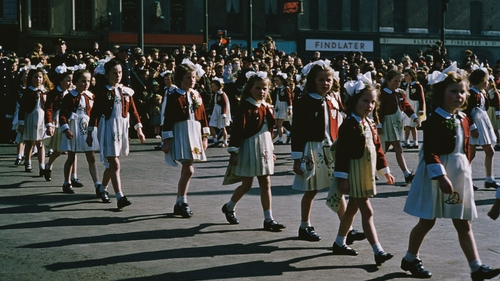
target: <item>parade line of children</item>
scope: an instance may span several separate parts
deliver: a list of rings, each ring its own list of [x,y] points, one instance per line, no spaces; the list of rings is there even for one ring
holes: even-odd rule
[[[486,188],[498,188],[492,172],[495,136],[488,115],[488,71],[480,68],[473,70],[469,77],[456,67],[434,72],[428,77],[432,90],[432,110],[423,126],[424,139],[415,173],[409,171],[404,160],[400,138],[411,133],[417,147],[416,130],[425,112],[421,90],[415,92],[415,72],[389,70],[382,86],[378,86],[367,73],[345,83],[346,99],[341,99],[338,75],[331,67],[329,60],[318,60],[305,66],[302,70],[306,83],[292,92],[285,81],[287,74],[277,73],[274,78],[276,90],[272,92],[273,82],[267,71],[247,71],[245,85],[237,108],[229,108],[230,101],[223,91],[224,80],[215,79],[210,82],[216,98],[212,115],[208,118],[202,95],[194,87],[204,72],[200,66],[186,59],[175,68],[175,72],[161,75],[170,79],[163,96],[155,92],[157,120],[154,125],[161,124],[161,147],[167,164],[181,167],[173,213],[188,219],[194,214],[187,202],[187,194],[194,171],[194,162],[207,161],[208,137],[221,130],[223,139],[220,147],[226,147],[230,155],[224,181],[241,182],[227,202],[222,205],[222,212],[229,224],[240,224],[236,214],[237,204],[252,187],[253,178],[257,177],[264,220],[263,229],[277,233],[287,227],[273,217],[271,178],[275,162],[273,135],[275,125],[278,130],[276,144],[283,144],[284,120],[292,118],[291,156],[295,176],[292,188],[304,192],[300,205],[301,215],[298,231],[298,239],[314,242],[322,240],[311,222],[312,203],[319,190],[329,188],[327,206],[337,213],[340,221],[336,238],[331,249],[334,255],[359,255],[350,245],[365,238],[373,249],[375,265],[379,266],[394,256],[386,252],[378,239],[374,221],[374,212],[369,199],[376,195],[377,172],[385,177],[387,184],[395,184],[384,153],[392,145],[406,182],[412,185],[403,211],[420,219],[409,235],[408,251],[401,261],[401,268],[417,278],[430,278],[433,274],[423,266],[419,251],[425,237],[434,225],[437,218],[451,218],[458,235],[459,244],[470,266],[472,280],[492,279],[500,274],[500,269],[489,267],[481,263],[470,221],[477,216],[470,164],[474,157],[476,145],[482,146],[486,154]],[[68,155],[64,166],[62,192],[70,194],[75,193],[73,186],[84,186],[77,177],[76,154],[84,151],[97,196],[104,203],[111,203],[106,186],[111,182],[116,196],[118,210],[133,204],[124,194],[120,174],[120,156],[129,154],[129,125],[134,128],[140,141],[145,142],[141,120],[134,102],[134,90],[120,84],[123,75],[121,62],[113,59],[102,59],[92,73],[83,66],[58,66],[55,85],[51,83],[44,68],[38,67],[22,70],[27,72],[19,96],[16,122],[19,144],[24,140],[25,172],[32,172],[31,152],[36,146],[39,165],[39,175],[51,182],[53,175],[52,167],[56,158],[64,151]],[[497,189],[497,199],[488,215],[494,220],[500,215],[500,189]],[[105,168],[101,182],[94,154],[97,150]],[[360,211],[363,232],[352,228],[355,214]],[[54,151],[46,165],[45,160],[45,144]],[[399,88],[403,76],[407,82],[406,93]],[[100,82],[89,91],[93,75]],[[19,148],[15,165],[19,165],[22,154]],[[231,125],[231,138],[225,129]],[[403,122],[403,111],[409,119]],[[160,134],[158,126],[154,133]]]

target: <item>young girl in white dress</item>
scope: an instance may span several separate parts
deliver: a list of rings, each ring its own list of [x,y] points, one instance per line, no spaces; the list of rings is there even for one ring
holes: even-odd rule
[[[214,77],[211,82],[212,91],[214,94],[214,105],[212,114],[210,120],[209,125],[212,131],[212,135],[216,138],[215,128],[222,130],[222,142],[221,147],[227,147],[228,143],[227,144],[228,138],[226,127],[230,125],[231,121],[231,113],[229,100],[226,94],[223,90],[223,79]]]
[[[101,182],[99,180],[98,172],[95,158],[94,151],[99,150],[99,147],[96,130],[92,131],[93,142],[91,146],[87,145],[86,140],[88,132],[87,130],[90,118],[90,113],[94,104],[95,99],[95,95],[88,91],[91,79],[91,73],[87,70],[77,70],[73,77],[73,82],[76,88],[72,90],[63,98],[63,102],[61,106],[60,119],[61,130],[65,136],[62,140],[61,149],[68,152],[68,156],[64,166],[64,178],[63,191],[67,193],[74,193],[70,179],[70,173],[75,161],[76,152],[85,152],[90,174],[93,180],[95,189],[100,189]],[[110,203],[111,201],[108,197],[106,191],[101,198],[103,203]]]
[[[451,218],[457,232],[459,243],[465,255],[470,267],[472,280],[482,280],[492,278],[500,274],[500,269],[492,269],[481,263],[472,230],[471,220],[477,216],[477,212],[474,197],[470,162],[468,158],[470,137],[469,128],[469,118],[461,111],[466,101],[468,84],[466,78],[460,76],[454,72],[443,74],[436,71],[431,76],[433,108],[437,108],[428,118],[423,129],[424,133],[423,148],[420,152],[419,164],[407,198],[404,210],[408,214],[418,217],[419,221],[410,233],[407,252],[401,263],[401,268],[418,278],[430,278],[432,274],[424,268],[422,261],[419,257],[419,251],[426,235],[433,227],[437,218]]]
[[[176,67],[174,78],[175,84],[180,88],[171,87],[165,99],[164,113],[164,117],[162,129],[162,150],[165,154],[165,161],[170,164],[176,166],[178,160],[182,166],[180,178],[178,184],[176,204],[174,206],[174,214],[187,218],[191,217],[193,214],[187,203],[187,194],[190,181],[194,173],[193,162],[206,161],[206,156],[205,151],[208,144],[207,138],[210,134],[206,114],[201,95],[194,88],[197,78],[197,69],[193,63],[186,62]]]
[[[25,172],[32,172],[31,157],[33,147],[36,146],[37,148],[38,161],[40,166],[39,175],[43,177],[45,166],[45,150],[42,140],[46,139],[47,137],[45,133],[44,110],[48,92],[53,89],[53,85],[50,81],[43,67],[29,70],[28,79],[27,77],[29,86],[25,91],[23,95],[18,116],[18,130],[23,136],[25,143],[25,150],[24,154],[26,158],[25,165]]]
[[[18,84],[18,89],[16,97],[16,105],[12,123],[12,130],[16,131],[17,133],[15,141],[17,144],[17,152],[16,159],[14,163],[15,167],[16,166],[20,165],[22,160],[24,157],[24,151],[25,147],[23,135],[22,133],[18,131],[19,116],[20,104],[22,100],[23,95],[28,85],[27,78],[29,72],[27,67],[22,67],[17,75],[16,79],[19,83]]]
[[[471,138],[470,142],[471,146],[470,154],[472,162],[475,157],[477,146],[481,146],[485,154],[484,164],[486,172],[486,179],[484,185],[485,188],[498,188],[500,185],[496,183],[493,168],[494,157],[495,151],[493,147],[496,142],[496,138],[494,130],[489,118],[487,111],[490,106],[485,90],[489,82],[488,81],[489,75],[486,69],[477,69],[472,71],[469,77],[470,87],[467,107],[464,111],[468,116],[471,121]]]
[[[345,212],[341,219],[337,237],[332,247],[333,255],[357,255],[358,253],[347,245],[347,235],[355,215],[359,209],[365,235],[372,248],[376,264],[380,265],[394,256],[390,253],[385,252],[378,239],[377,233],[373,219],[374,213],[369,198],[376,195],[376,171],[385,175],[388,184],[394,184],[394,179],[387,164],[380,139],[376,131],[374,122],[369,117],[377,105],[377,92],[371,84],[358,80],[353,87],[345,87],[348,91],[349,96],[346,102],[346,111],[348,116],[339,128],[336,152],[334,177],[331,185],[337,185],[340,192],[349,195],[349,201]]]
[[[93,131],[97,129],[100,149],[100,157],[105,167],[102,184],[99,190],[100,194],[95,193],[98,196],[105,192],[110,179],[116,196],[118,210],[132,204],[123,193],[120,174],[120,163],[119,156],[129,154],[129,138],[128,133],[130,124],[137,130],[137,136],[141,143],[145,143],[145,137],[142,131],[142,126],[133,98],[134,90],[120,84],[122,76],[122,68],[119,61],[112,59],[105,63],[103,68],[98,66],[99,74],[103,74],[107,81],[107,84],[97,89],[95,95],[95,101],[91,111],[86,142],[89,147],[95,146]]]
[[[229,202],[222,206],[222,211],[230,224],[238,224],[239,220],[235,216],[235,208],[240,199],[252,188],[253,177],[257,177],[260,189],[261,202],[264,214],[264,221],[263,226],[264,230],[273,231],[281,231],[286,226],[275,221],[272,214],[272,200],[270,176],[274,173],[274,165],[275,157],[273,153],[274,147],[272,141],[272,133],[275,122],[271,106],[265,102],[266,97],[268,94],[270,82],[266,72],[256,72],[250,71],[245,74],[248,79],[242,94],[240,107],[236,115],[232,129],[232,134],[228,150],[230,154],[230,165],[234,166],[234,175],[242,177],[242,184],[236,188]]]
[[[275,144],[280,145],[284,143],[282,138],[285,130],[283,126],[283,122],[288,119],[292,116],[292,92],[286,81],[288,77],[286,73],[278,72],[274,79],[275,84],[275,88],[271,96],[273,101],[276,121],[276,126],[278,138]]]

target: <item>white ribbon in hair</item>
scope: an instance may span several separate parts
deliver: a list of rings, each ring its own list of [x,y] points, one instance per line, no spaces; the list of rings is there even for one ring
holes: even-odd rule
[[[319,60],[312,62],[308,64],[304,67],[303,66],[302,73],[305,75],[307,75],[314,66],[317,65],[321,66],[323,69],[330,66],[330,61],[326,59],[324,60]]]
[[[216,77],[212,78],[212,81],[218,81],[220,84],[224,84],[224,80],[221,78]]]
[[[28,68],[32,69],[36,69],[40,68],[43,69],[44,67],[45,66],[41,63],[36,64],[38,65],[30,65],[30,67]]]
[[[163,77],[167,74],[172,73],[172,71],[168,70],[163,71],[165,72],[160,73],[160,76]]]
[[[489,80],[494,81],[495,81],[495,79],[493,75],[489,75]]]
[[[333,74],[334,74],[334,78],[338,81],[340,81],[340,78],[339,73],[341,72],[337,71],[334,71]]]
[[[302,78],[303,77],[299,74],[296,74],[295,76],[295,80],[296,82],[300,82]]]
[[[486,69],[483,64],[482,62],[480,66],[479,66],[476,64],[473,65],[471,69],[474,71],[475,70],[479,69],[486,73],[487,74],[489,74],[488,69],[487,71],[487,67]]]
[[[457,62],[455,60],[451,65],[442,71],[442,73],[447,74],[450,72],[457,72],[458,68],[457,66]]]
[[[357,75],[357,79],[363,82],[368,84],[372,84],[373,82],[371,75],[371,71],[370,73],[369,71],[364,74],[359,74]]]
[[[267,77],[267,72],[261,71],[253,72],[255,71],[248,71],[245,75],[247,79],[251,79],[249,78],[253,76],[258,76],[259,78],[264,79]]]
[[[58,74],[62,74],[67,72],[68,68],[65,64],[66,63],[64,63],[60,65],[55,68],[55,72]]]
[[[280,72],[275,75],[277,76],[281,76],[285,81],[288,77],[287,74],[282,72]]]
[[[433,74],[428,74],[428,81],[430,85],[433,85],[437,83],[441,82],[445,80],[447,76],[447,74],[437,71],[435,71],[431,73]]]
[[[94,70],[94,75],[99,74],[103,75],[105,74],[105,70],[104,67],[105,63],[106,63],[111,60],[111,57],[107,56],[105,58],[98,61],[98,64]]]
[[[195,64],[190,60],[188,58],[184,58],[181,64],[186,64],[191,66],[195,68],[195,71],[198,77],[204,76],[205,72],[199,64]]]
[[[365,87],[365,83],[361,80],[355,80],[357,81],[352,80],[347,82],[344,85],[344,87],[349,96],[353,96],[355,93],[357,94],[361,92]]]

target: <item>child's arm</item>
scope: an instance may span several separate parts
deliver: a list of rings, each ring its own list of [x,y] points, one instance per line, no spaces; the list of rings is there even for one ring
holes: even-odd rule
[[[452,194],[454,191],[453,186],[447,175],[442,175],[435,178],[434,179],[438,181],[441,191],[445,194]]]

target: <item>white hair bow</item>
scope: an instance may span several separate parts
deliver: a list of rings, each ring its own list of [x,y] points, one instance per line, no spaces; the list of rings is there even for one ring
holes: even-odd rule
[[[299,74],[296,74],[295,76],[295,80],[296,82],[300,82],[302,78],[303,77]]]
[[[98,64],[94,70],[94,75],[99,74],[103,75],[105,74],[105,70],[104,67],[105,63],[106,63],[111,60],[111,57],[107,56],[105,58],[98,61]]]
[[[340,81],[340,78],[339,73],[341,72],[337,71],[334,71],[333,74],[334,74],[334,78],[338,81]]]
[[[488,68],[485,68],[482,62],[480,66],[479,66],[476,64],[473,65],[472,68],[473,71],[479,69],[486,73],[487,74],[489,74],[488,70],[486,69]]]
[[[160,73],[160,76],[163,77],[167,74],[172,73],[172,71],[168,70],[163,71],[165,72]]]
[[[373,82],[371,75],[371,72],[369,71],[364,74],[359,74],[357,75],[357,79],[363,82],[368,84],[372,84]]]
[[[198,77],[204,76],[205,72],[199,64],[195,64],[190,60],[188,58],[184,58],[181,64],[186,64],[191,66],[195,68],[195,71]]]
[[[282,72],[280,72],[275,75],[277,76],[281,76],[285,81],[288,77],[287,74]]]
[[[216,77],[212,78],[212,81],[218,81],[220,84],[224,84],[224,80],[221,78]]]
[[[60,65],[55,68],[55,72],[58,74],[62,74],[67,72],[68,68],[64,63]]]
[[[330,66],[330,61],[326,59],[324,60],[319,60],[312,62],[308,64],[304,67],[303,66],[302,73],[305,75],[307,75],[314,66],[317,65],[321,66],[324,70],[325,68]]]
[[[457,66],[457,62],[455,60],[451,65],[442,71],[442,73],[447,74],[450,72],[457,72],[458,68]]]
[[[445,80],[447,76],[447,74],[437,71],[435,71],[431,73],[433,74],[429,74],[428,77],[428,81],[430,85],[433,85],[437,83],[441,82]]]
[[[366,87],[364,82],[360,80],[355,80],[357,81],[352,80],[347,82],[344,85],[344,87],[349,96],[353,96],[354,94],[358,94]]]
[[[267,76],[267,72],[261,71],[253,72],[255,71],[248,71],[245,75],[247,79],[248,79],[253,76],[258,76],[260,78],[265,79]]]

